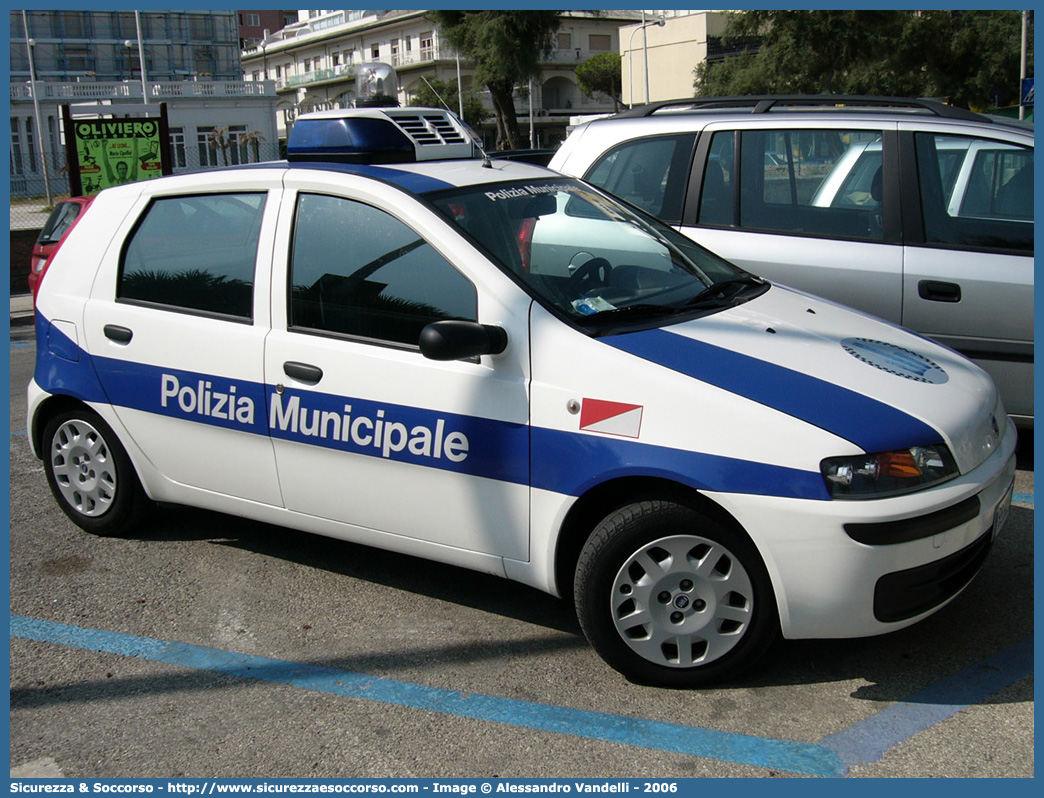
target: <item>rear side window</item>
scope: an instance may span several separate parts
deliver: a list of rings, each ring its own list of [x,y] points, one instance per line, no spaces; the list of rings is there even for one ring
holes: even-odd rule
[[[477,293],[474,286],[412,229],[388,213],[360,202],[326,195],[302,194],[299,199],[295,224],[291,274],[290,326],[400,345],[418,346],[421,330],[431,322],[450,319],[477,320]]]
[[[1033,252],[1033,149],[985,139],[920,133],[915,136],[926,243],[1000,250]]]
[[[605,154],[594,164],[585,177],[587,181],[670,224],[680,224],[684,190],[687,183],[695,134],[682,135],[639,139],[621,144]]]
[[[252,318],[254,273],[265,194],[241,193],[161,198],[151,203],[124,249],[116,298],[125,301],[142,302],[178,310],[195,311],[248,320]]]
[[[734,131],[717,132],[712,140],[704,175],[698,223],[714,225],[733,224],[735,191],[739,189],[739,223],[744,229],[849,239],[882,240],[884,236],[883,146],[881,132],[839,129],[744,130],[739,137],[738,153]]]

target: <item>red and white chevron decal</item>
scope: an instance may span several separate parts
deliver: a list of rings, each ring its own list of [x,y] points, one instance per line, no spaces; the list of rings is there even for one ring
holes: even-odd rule
[[[587,398],[583,398],[580,420],[580,429],[582,430],[638,439],[640,434],[643,406]]]

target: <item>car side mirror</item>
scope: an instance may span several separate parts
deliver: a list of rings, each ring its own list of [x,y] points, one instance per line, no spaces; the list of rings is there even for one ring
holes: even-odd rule
[[[502,353],[507,348],[508,338],[507,333],[502,327],[461,320],[444,320],[429,324],[422,329],[419,341],[420,352],[427,358],[440,361],[460,360],[473,358],[483,355],[494,355]]]

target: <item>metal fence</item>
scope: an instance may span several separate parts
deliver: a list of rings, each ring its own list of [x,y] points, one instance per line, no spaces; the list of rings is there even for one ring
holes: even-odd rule
[[[41,229],[52,207],[47,202],[49,182],[51,204],[70,195],[69,177],[64,152],[48,152],[48,181],[45,181],[39,152],[28,152],[11,153],[10,192],[11,230]],[[279,143],[248,139],[236,141],[234,134],[232,140],[200,142],[194,144],[178,141],[172,143],[173,174],[184,174],[223,168],[242,164],[276,160],[280,157]]]

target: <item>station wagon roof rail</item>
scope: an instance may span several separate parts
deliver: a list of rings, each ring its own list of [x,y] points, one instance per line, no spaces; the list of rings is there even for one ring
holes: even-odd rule
[[[852,95],[742,95],[734,96],[699,97],[655,102],[621,112],[615,118],[647,117],[662,111],[731,111],[758,114],[771,112],[834,108],[847,111],[879,111],[883,109],[895,111],[910,111],[920,113],[929,113],[942,118],[981,121],[992,121],[991,117],[929,99]]]

